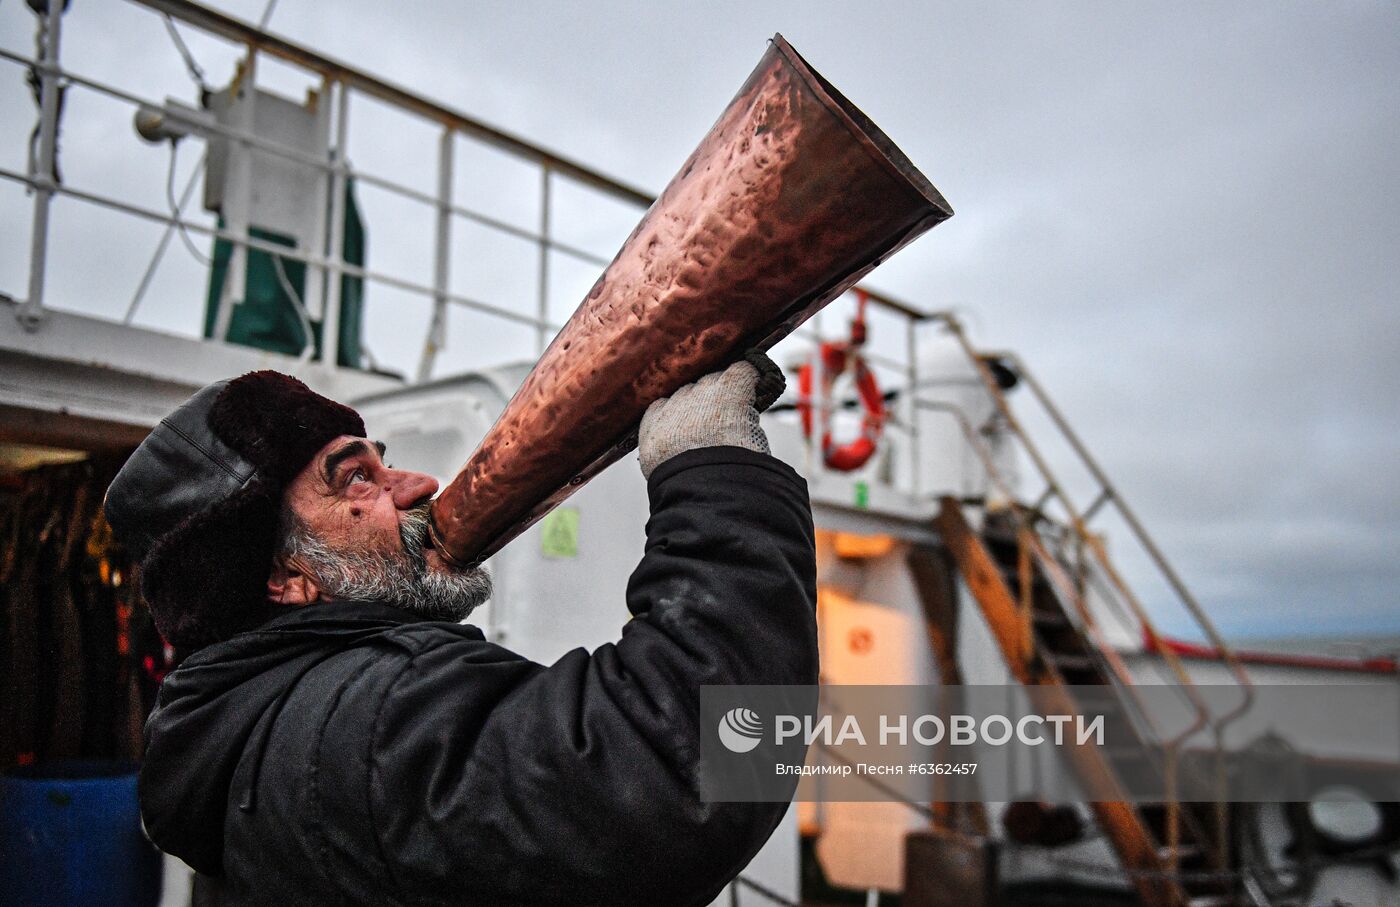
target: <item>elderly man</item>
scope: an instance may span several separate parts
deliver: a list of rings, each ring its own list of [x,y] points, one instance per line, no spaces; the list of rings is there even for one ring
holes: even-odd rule
[[[207,387],[161,423],[129,460],[109,490],[105,512],[119,535],[142,560],[142,588],[160,629],[172,643],[196,649],[166,680],[148,724],[140,790],[144,822],[156,844],[195,867],[212,902],[235,904],[702,904],[713,898],[767,840],[787,805],[704,803],[698,790],[699,690],[703,684],[809,684],[817,682],[813,534],[805,485],[789,467],[768,455],[755,404],[771,364],[760,358],[709,376],[649,408],[639,438],[650,503],[646,550],[626,592],[632,618],[619,641],[542,666],[497,646],[462,620],[491,594],[486,572],[450,569],[426,543],[427,504],[438,487],[431,477],[390,467],[354,412],[275,372],[258,372]]]

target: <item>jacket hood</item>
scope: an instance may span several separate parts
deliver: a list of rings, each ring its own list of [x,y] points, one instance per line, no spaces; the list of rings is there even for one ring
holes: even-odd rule
[[[300,608],[277,608],[278,616],[262,626],[203,649],[188,658],[164,680],[155,708],[145,723],[145,754],[139,781],[141,813],[148,834],[157,845],[206,875],[221,874],[225,817],[231,801],[244,809],[253,809],[257,777],[266,740],[288,695],[307,671],[340,652],[372,640],[418,618],[408,612],[379,603],[336,603]],[[252,771],[241,790],[231,791],[236,770],[245,755],[253,759]]]

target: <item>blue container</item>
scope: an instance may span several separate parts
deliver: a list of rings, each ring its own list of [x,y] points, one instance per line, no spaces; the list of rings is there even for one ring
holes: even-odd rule
[[[65,761],[12,769],[0,776],[0,901],[13,907],[59,907],[106,904],[124,907],[151,907],[159,901],[161,886],[161,856],[141,831],[137,793],[137,765],[131,762]]]

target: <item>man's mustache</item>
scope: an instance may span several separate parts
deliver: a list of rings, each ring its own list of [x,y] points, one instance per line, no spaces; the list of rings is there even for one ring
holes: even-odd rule
[[[430,547],[429,528],[431,502],[426,500],[403,512],[400,520],[399,531],[404,552],[409,556],[416,568],[426,569],[425,550]]]

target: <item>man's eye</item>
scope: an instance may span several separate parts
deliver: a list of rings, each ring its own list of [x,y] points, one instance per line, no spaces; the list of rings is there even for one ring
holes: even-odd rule
[[[357,468],[350,473],[347,479],[347,485],[353,484],[360,482],[366,481],[367,477],[365,471],[361,468]]]

